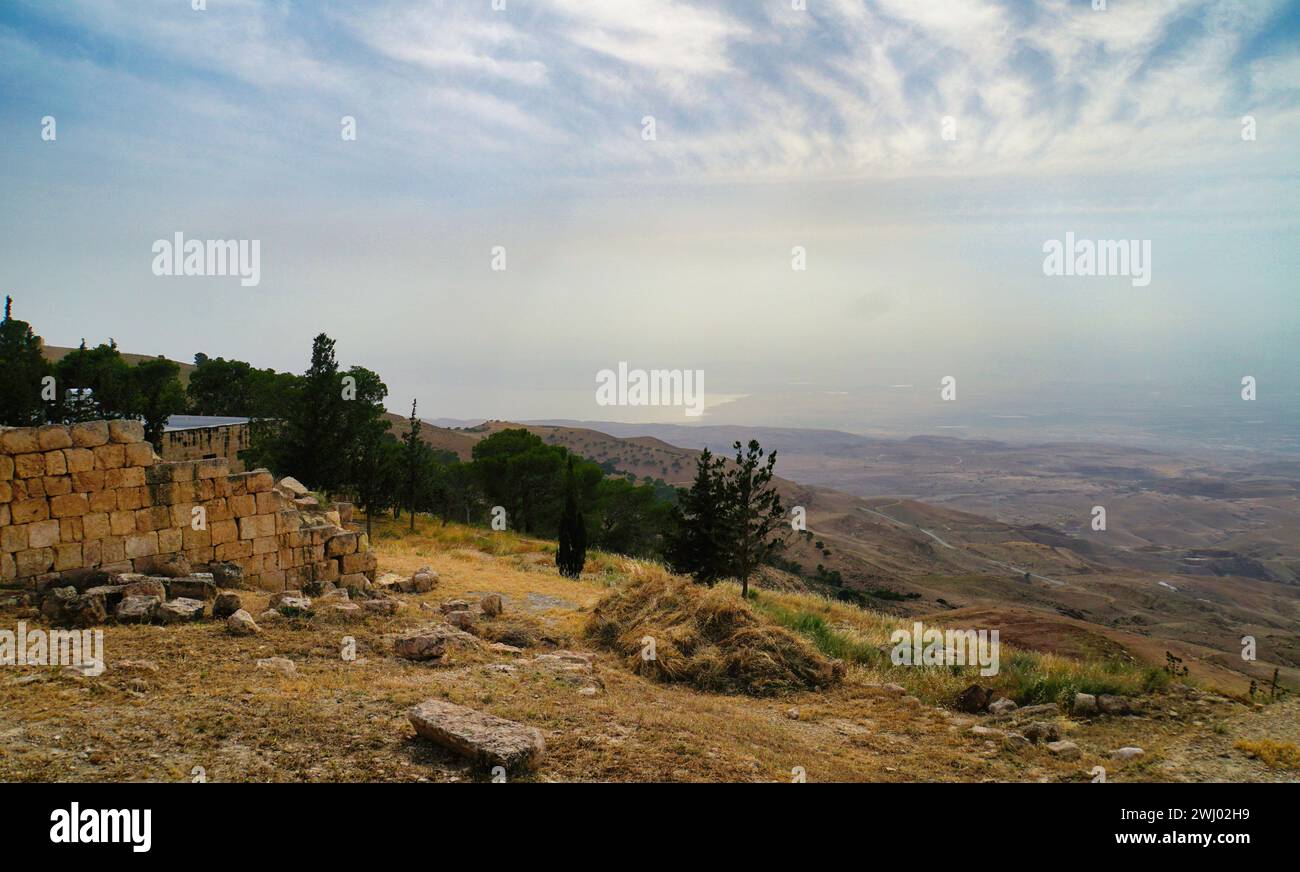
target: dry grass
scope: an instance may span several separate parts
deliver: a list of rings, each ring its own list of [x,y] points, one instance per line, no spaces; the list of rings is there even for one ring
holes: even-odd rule
[[[1283,769],[1300,770],[1300,749],[1295,744],[1279,742],[1265,739],[1259,740],[1241,740],[1233,744],[1235,748],[1244,752],[1252,758],[1257,759],[1269,767]]]
[[[415,736],[404,712],[422,699],[442,698],[537,727],[548,746],[535,780],[700,781],[789,781],[797,767],[812,781],[1083,781],[1110,749],[1140,739],[1152,759],[1191,728],[1182,722],[1111,719],[1068,727],[1085,752],[1082,760],[1062,761],[1037,748],[1012,754],[966,734],[968,719],[878,686],[883,677],[925,691],[924,670],[853,666],[838,685],[766,698],[708,693],[636,674],[621,655],[595,649],[593,671],[575,683],[531,660],[555,644],[582,638],[595,607],[614,586],[669,586],[672,577],[656,564],[594,553],[581,580],[563,579],[553,569],[550,543],[422,519],[413,535],[402,524],[376,523],[374,536],[381,571],[408,574],[426,563],[441,574],[436,590],[407,598],[403,612],[340,625],[314,619],[266,626],[260,636],[235,639],[214,622],[172,627],[106,627],[107,672],[94,679],[36,667],[0,670],[0,780],[190,780],[197,766],[213,781],[436,781],[485,779],[487,775]],[[490,639],[516,632],[528,651],[515,658],[488,650],[452,649],[442,663],[416,664],[392,656],[387,638],[437,619],[420,604],[478,597],[489,592],[502,594],[507,612],[480,629]],[[832,629],[871,641],[892,619],[838,604],[780,599],[790,609],[817,609]],[[288,679],[255,667],[256,659],[274,656],[292,658],[298,674]],[[1130,765],[1111,780],[1159,780],[1162,772]],[[720,608],[733,622],[740,603],[732,587],[695,593],[736,601]],[[345,662],[340,655],[344,635],[354,637],[359,659]],[[244,591],[255,615],[266,600]]]
[[[664,572],[641,572],[606,596],[598,605],[587,627],[587,638],[619,654],[632,672],[661,680],[684,683],[700,690],[719,693],[741,692],[761,696],[833,686],[843,678],[843,664],[820,655],[807,641],[755,614],[731,584],[706,589]]]

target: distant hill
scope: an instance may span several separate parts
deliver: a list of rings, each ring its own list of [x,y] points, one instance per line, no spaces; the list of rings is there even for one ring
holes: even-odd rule
[[[48,361],[54,363],[77,349],[70,347],[43,345],[43,353]],[[149,355],[121,352],[122,357],[129,365],[135,365],[143,361],[163,357],[162,355]],[[174,361],[180,368],[180,380],[183,387],[187,387],[190,375],[195,368],[194,364]]]

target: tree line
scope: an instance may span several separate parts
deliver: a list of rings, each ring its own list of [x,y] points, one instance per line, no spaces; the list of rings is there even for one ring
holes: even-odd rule
[[[746,595],[750,577],[783,547],[787,518],[772,480],[776,454],[765,455],[757,441],[736,445],[730,462],[703,450],[691,488],[675,489],[647,477],[642,483],[518,427],[497,431],[474,444],[469,461],[427,443],[415,400],[402,432],[396,432],[386,416],[387,387],[377,373],[362,366],[339,367],[334,340],[322,333],[314,339],[308,368],[300,375],[256,368],[246,362],[199,354],[183,388],[177,363],[160,358],[128,364],[113,341],[90,348],[83,344],[53,364],[44,358],[41,340],[27,323],[13,318],[8,299],[0,334],[0,423],[16,426],[120,417],[143,419],[148,437],[159,448],[165,420],[173,414],[244,417],[250,420],[250,444],[243,459],[281,475],[291,475],[321,494],[352,499],[366,514],[368,530],[374,516],[406,514],[413,529],[416,513],[468,524],[491,523],[497,508],[511,530],[558,539],[557,563],[564,575],[578,576],[588,548],[665,560],[672,568],[708,585],[724,578],[738,578]]]

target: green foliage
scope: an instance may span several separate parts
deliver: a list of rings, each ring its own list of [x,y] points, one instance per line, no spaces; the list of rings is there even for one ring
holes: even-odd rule
[[[586,526],[578,502],[578,487],[574,472],[574,462],[570,455],[566,465],[564,505],[559,524],[556,561],[560,574],[569,578],[579,578],[586,559]]]
[[[0,424],[11,426],[27,426],[43,423],[46,419],[46,404],[42,398],[43,380],[52,371],[41,350],[41,341],[28,323],[12,318],[12,299],[7,296],[3,323],[0,322],[0,416]]]
[[[185,412],[187,405],[185,393],[179,380],[180,368],[175,362],[160,357],[155,359],[142,361],[130,371],[134,386],[136,410],[144,420],[146,439],[154,445],[155,449],[161,450],[162,436],[167,419],[171,416]]]

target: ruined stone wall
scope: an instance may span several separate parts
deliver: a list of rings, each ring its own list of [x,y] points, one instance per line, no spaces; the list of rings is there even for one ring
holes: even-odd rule
[[[161,456],[166,461],[196,460],[222,458],[227,459],[230,472],[243,472],[245,466],[238,453],[250,447],[250,427],[242,423],[168,431],[162,435]]]
[[[215,562],[239,565],[246,585],[268,590],[296,590],[311,582],[330,581],[345,585],[373,579],[376,562],[365,534],[343,529],[337,512],[323,511],[290,479],[278,486],[266,469],[232,474],[225,459],[162,462],[143,438],[143,426],[137,421],[98,421],[66,426],[0,429],[0,586],[40,591],[63,578],[93,570],[108,572],[148,572],[180,556],[196,570]]]

